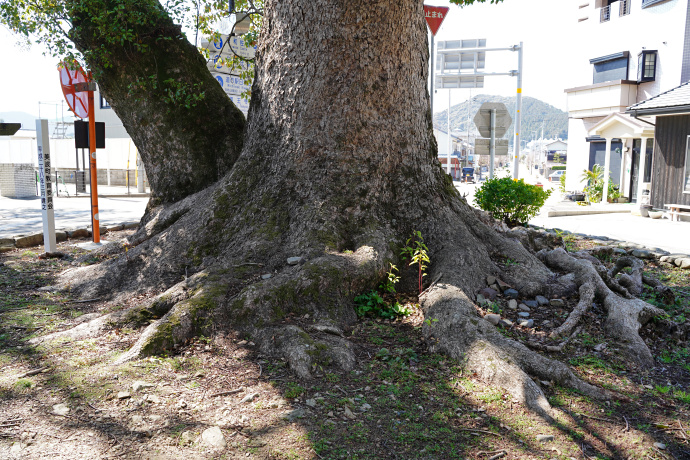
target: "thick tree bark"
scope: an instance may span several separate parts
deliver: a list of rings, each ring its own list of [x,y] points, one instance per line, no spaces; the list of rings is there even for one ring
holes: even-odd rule
[[[152,190],[152,205],[177,201],[207,187],[229,171],[241,151],[245,124],[244,116],[230,100],[205,67],[203,58],[172,21],[157,1],[89,1],[70,1],[73,26],[71,35],[76,45],[85,55],[89,66],[94,72],[99,88],[118,116],[140,152]],[[110,34],[128,35],[121,41]]]
[[[195,333],[229,326],[251,336],[264,353],[283,355],[298,375],[308,378],[315,364],[334,363],[348,370],[355,364],[355,355],[339,332],[354,322],[353,296],[375,286],[414,229],[421,231],[429,247],[431,260],[429,279],[439,280],[420,300],[426,317],[435,321],[423,328],[430,346],[460,360],[488,382],[501,386],[538,412],[549,415],[548,401],[529,375],[571,386],[590,396],[605,398],[609,394],[578,379],[566,365],[550,360],[509,339],[476,314],[475,298],[487,275],[498,275],[526,297],[559,289],[557,276],[519,241],[524,235],[506,230],[485,215],[472,209],[458,194],[438,162],[426,87],[428,54],[422,1],[402,0],[393,5],[362,0],[267,0],[265,7],[265,20],[257,55],[257,70],[243,151],[228,174],[216,184],[179,202],[151,210],[150,218],[132,239],[133,249],[98,266],[76,270],[62,276],[74,292],[93,297],[115,291],[121,293],[168,290],[152,306],[147,314],[161,318],[151,325],[125,359],[169,349]],[[294,255],[302,258],[296,266],[286,263]],[[301,324],[289,324],[289,318],[302,317]]]

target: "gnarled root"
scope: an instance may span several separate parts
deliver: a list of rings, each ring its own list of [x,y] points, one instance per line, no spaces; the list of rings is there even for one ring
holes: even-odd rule
[[[515,341],[504,337],[488,322],[477,316],[472,302],[462,291],[453,285],[441,283],[428,291],[421,299],[426,318],[432,320],[424,326],[423,331],[432,350],[443,352],[465,363],[467,369],[475,373],[488,384],[497,385],[509,392],[513,397],[544,417],[551,418],[551,408],[541,389],[529,375],[570,387],[586,395],[599,399],[607,399],[612,395],[577,378],[565,364],[546,358]]]
[[[626,298],[614,293],[604,281],[600,272],[594,264],[590,261],[573,257],[560,248],[552,251],[540,251],[538,255],[548,266],[563,271],[574,274],[576,283],[581,286],[587,284],[593,287],[594,297],[601,300],[604,307],[608,314],[605,326],[608,334],[612,336],[621,347],[621,351],[627,359],[640,366],[649,367],[653,366],[654,362],[651,352],[639,335],[639,329],[654,316],[663,314],[663,311],[637,298]]]
[[[613,279],[622,269],[627,267],[631,268],[631,274],[621,274],[618,280],[619,284],[627,289],[633,296],[639,296],[642,292],[642,273],[644,266],[644,262],[635,257],[627,256],[625,257],[620,257],[613,268],[609,272],[609,276]]]
[[[301,378],[310,377],[313,366],[333,363],[344,369],[353,369],[355,358],[351,346],[342,336],[340,326],[354,322],[355,316],[352,306],[352,297],[378,278],[383,267],[382,257],[370,247],[363,247],[352,254],[326,254],[302,265],[287,267],[274,277],[251,284],[236,295],[228,297],[227,286],[220,281],[200,282],[201,286],[193,296],[176,304],[165,316],[148,327],[131,350],[120,358],[121,362],[171,349],[195,335],[212,328],[217,324],[226,325],[250,337],[264,353],[284,358]],[[304,327],[294,324],[285,324],[290,314],[308,318]]]
[[[579,322],[581,318],[587,311],[593,303],[595,293],[593,285],[590,283],[585,283],[580,286],[579,290],[580,300],[563,324],[551,332],[550,337],[553,338],[568,335]]]
[[[672,289],[666,286],[658,280],[652,277],[646,275],[642,275],[642,281],[647,285],[653,287],[658,294],[666,305],[673,305],[675,302],[675,294]]]

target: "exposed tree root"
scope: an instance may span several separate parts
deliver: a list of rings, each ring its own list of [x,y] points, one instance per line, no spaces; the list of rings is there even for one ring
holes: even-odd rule
[[[662,299],[666,305],[673,305],[675,302],[675,294],[673,290],[666,286],[658,280],[652,277],[645,275],[642,276],[642,281],[649,286],[653,287]]]
[[[534,411],[546,417],[551,417],[551,408],[541,389],[529,376],[532,375],[542,380],[548,380],[577,390],[586,395],[600,399],[610,398],[610,393],[588,384],[577,378],[565,364],[546,358],[515,341],[504,337],[488,322],[477,316],[471,300],[459,289],[449,284],[440,283],[425,294],[421,300],[426,318],[432,321],[424,326],[423,331],[433,351],[441,351],[466,364],[466,368],[475,373],[486,383],[504,388],[516,399]]]
[[[615,339],[625,357],[638,366],[651,367],[655,363],[650,350],[639,335],[639,329],[654,316],[663,314],[663,311],[637,298],[626,298],[614,293],[603,279],[600,272],[591,261],[575,258],[559,248],[552,251],[540,251],[537,255],[549,266],[575,275],[575,282],[579,285],[589,284],[593,287],[595,299],[601,302],[608,314],[605,326],[607,333]]]
[[[551,332],[550,337],[553,338],[568,335],[577,325],[582,317],[592,305],[594,299],[595,293],[593,285],[590,283],[585,283],[580,286],[579,291],[580,298],[578,303],[563,324]]]
[[[629,293],[635,296],[639,296],[642,292],[642,273],[644,266],[644,262],[637,258],[630,256],[626,256],[618,259],[615,265],[609,272],[609,276],[613,278],[625,268],[627,267],[631,268],[631,274],[621,274],[618,280],[619,284],[627,289]]]
[[[558,345],[554,346],[546,346],[543,348],[547,351],[552,352],[561,352],[568,343],[581,332],[582,328],[582,326],[578,326],[573,333],[562,342]]]

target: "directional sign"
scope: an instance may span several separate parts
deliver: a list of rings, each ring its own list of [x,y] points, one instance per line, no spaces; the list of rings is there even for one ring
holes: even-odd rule
[[[512,122],[512,119],[506,107],[503,103],[497,103],[487,102],[482,104],[474,119],[475,124],[482,136],[487,138],[491,137],[491,110],[496,109],[496,116],[495,137],[499,138],[503,136]]]
[[[449,7],[439,7],[435,6],[423,5],[425,14],[425,18],[431,33],[435,36],[439,29],[449,10]]]
[[[475,141],[475,149],[474,153],[477,155],[490,155],[490,139],[478,138]],[[495,139],[495,155],[507,155],[508,153],[509,142],[508,139]]]

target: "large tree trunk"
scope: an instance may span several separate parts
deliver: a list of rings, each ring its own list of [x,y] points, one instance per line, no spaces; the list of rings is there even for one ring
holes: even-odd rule
[[[460,197],[438,162],[426,87],[428,54],[422,1],[401,0],[393,6],[362,0],[269,0],[265,6],[265,20],[257,56],[257,70],[243,151],[228,174],[215,185],[179,202],[154,209],[148,222],[132,239],[133,249],[101,265],[65,273],[63,281],[85,296],[148,291],[162,292],[149,307],[120,314],[112,321],[137,323],[152,317],[159,319],[148,327],[137,344],[122,360],[169,349],[197,332],[230,327],[252,337],[265,353],[283,355],[299,375],[307,378],[315,364],[335,363],[347,369],[355,365],[355,356],[341,331],[356,320],[351,301],[356,294],[375,286],[414,229],[422,232],[431,251],[430,279],[441,279],[420,298],[428,323],[423,329],[431,347],[448,353],[489,382],[500,385],[545,416],[550,411],[544,395],[529,375],[570,386],[593,397],[607,397],[607,393],[577,379],[567,366],[548,359],[507,338],[477,314],[474,301],[488,274],[499,276],[527,297],[549,292],[556,275],[519,241],[519,232],[498,231],[494,222],[474,210]],[[302,257],[297,265],[287,264],[288,257]],[[301,321],[290,323],[288,315]]]
[[[196,49],[184,36],[157,1],[82,1],[70,2],[73,26],[71,35],[79,50],[83,52],[103,94],[115,111],[140,152],[152,189],[151,205],[174,202],[206,188],[229,171],[241,151],[245,124],[244,116],[230,100],[205,67],[204,60]]]

